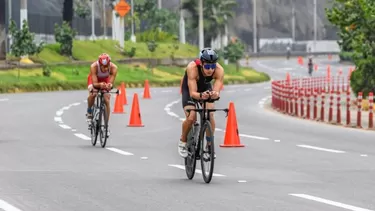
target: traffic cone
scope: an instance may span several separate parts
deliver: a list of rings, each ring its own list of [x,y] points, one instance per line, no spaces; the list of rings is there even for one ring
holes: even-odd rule
[[[227,121],[226,129],[225,134],[224,144],[221,144],[220,147],[244,147],[244,145],[240,143],[240,141],[238,129],[236,116],[235,109],[233,102],[230,102],[229,107],[229,113]]]
[[[121,101],[121,96],[119,93],[117,96],[116,94],[115,104],[113,112],[114,113],[120,114],[121,113],[125,113],[123,107],[123,105]]]
[[[149,84],[148,80],[145,80],[144,86],[144,90],[143,97],[145,99],[149,99],[151,98],[150,93]]]
[[[123,82],[121,82],[121,86],[120,91],[121,99],[120,97],[122,105],[127,105],[127,101],[126,92],[125,83]]]
[[[136,93],[134,93],[132,106],[131,111],[131,113],[129,123],[127,126],[130,127],[143,127],[144,125],[142,123],[140,110],[139,105],[138,98],[138,94]]]

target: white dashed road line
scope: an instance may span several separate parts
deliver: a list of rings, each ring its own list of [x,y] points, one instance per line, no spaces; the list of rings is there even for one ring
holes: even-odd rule
[[[83,139],[84,140],[91,140],[91,138],[81,133],[75,133],[74,135],[78,137],[79,138]]]
[[[318,147],[307,145],[296,145],[299,147],[312,149],[317,150],[329,152],[336,153],[345,153],[345,151],[330,149]]]
[[[21,211],[21,210],[17,208],[3,200],[0,199],[0,210],[9,211]]]
[[[111,151],[115,152],[119,154],[128,156],[131,155],[135,155],[132,153],[128,152],[115,148],[109,147],[111,148],[105,148]]]
[[[71,129],[71,127],[67,125],[63,124],[60,124],[59,126],[64,129]]]
[[[168,164],[168,166],[173,167],[180,169],[185,170],[185,166],[176,164]],[[213,173],[213,176],[218,177],[226,177],[225,175],[221,174]],[[198,169],[196,169],[196,172],[200,174],[202,174],[202,170]]]
[[[356,211],[373,211],[371,210],[354,206],[338,202],[333,201],[326,199],[305,194],[289,194],[289,195],[297,197],[314,201],[330,205],[342,208],[349,210]]]

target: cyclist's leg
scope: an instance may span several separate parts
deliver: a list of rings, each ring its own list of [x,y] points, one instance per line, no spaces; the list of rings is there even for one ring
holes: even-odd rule
[[[111,97],[110,93],[105,93],[104,95],[104,99],[106,107],[106,114],[107,114],[106,118],[109,122],[110,112],[110,97]]]
[[[95,101],[96,94],[95,92],[91,93],[92,89],[93,91],[97,91],[93,86],[91,83],[88,87],[88,90],[89,94],[88,92],[87,105],[87,115],[86,113],[87,118],[92,118],[92,108]]]
[[[196,112],[192,111],[190,113],[186,112],[186,109],[195,109],[195,104],[193,100],[191,98],[188,91],[184,90],[182,92],[182,106],[184,110],[185,116],[186,117],[182,124],[182,133],[179,141],[178,150],[180,156],[185,157],[187,156],[186,144],[187,140],[187,135],[196,119]]]

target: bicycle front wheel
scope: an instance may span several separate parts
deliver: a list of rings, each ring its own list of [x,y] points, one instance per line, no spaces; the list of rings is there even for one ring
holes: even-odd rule
[[[185,169],[187,177],[191,180],[194,177],[196,168],[196,162],[195,145],[194,134],[195,132],[193,126],[187,136],[188,156],[184,159],[185,161]]]
[[[103,149],[106,145],[107,140],[108,136],[108,123],[107,116],[106,112],[107,112],[105,103],[103,106],[100,115],[101,122],[100,129],[100,140],[101,146]]]
[[[92,113],[94,114],[91,120],[90,119],[91,123],[91,125],[90,130],[91,128],[91,142],[94,147],[96,144],[99,131],[99,128],[100,120],[97,121],[96,119],[96,115],[95,115],[97,111],[96,112],[96,108],[95,105]]]
[[[201,165],[203,178],[206,183],[210,183],[213,174],[214,168],[214,153],[215,155],[214,146],[214,139],[212,138],[210,143],[204,143],[207,142],[207,141],[205,137],[207,131],[213,138],[213,136],[212,127],[210,122],[206,121],[202,127],[201,129],[200,140],[200,149]],[[205,164],[207,161],[208,165],[206,167]]]

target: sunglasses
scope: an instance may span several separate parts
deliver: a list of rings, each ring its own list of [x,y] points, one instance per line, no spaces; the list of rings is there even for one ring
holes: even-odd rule
[[[202,66],[206,69],[215,69],[216,67],[216,63],[212,64],[205,64]]]

